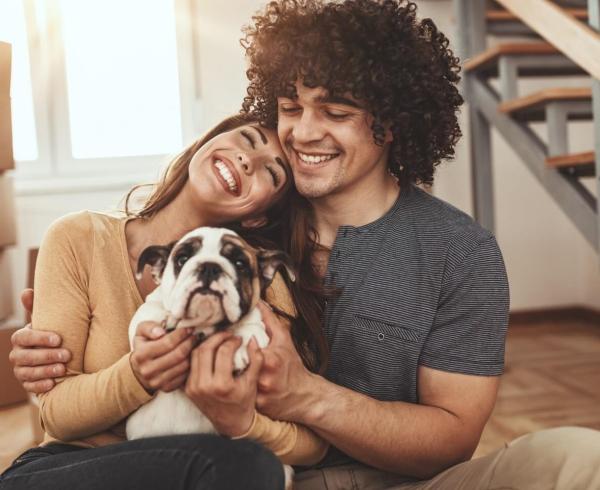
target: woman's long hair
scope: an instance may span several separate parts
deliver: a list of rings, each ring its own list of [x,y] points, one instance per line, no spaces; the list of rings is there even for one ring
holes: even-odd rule
[[[313,248],[312,241],[302,231],[310,232],[302,199],[293,186],[266,211],[268,225],[258,228],[245,228],[238,222],[228,223],[227,227],[235,231],[253,246],[264,248],[277,248],[285,251],[290,255],[297,270],[297,282],[292,282],[285,278],[297,311],[297,317],[293,318],[274,306],[275,312],[291,321],[291,333],[295,346],[307,368],[315,372],[324,372],[327,360],[327,346],[323,332],[323,298],[325,297],[318,277],[310,264]],[[124,201],[124,211],[127,216],[143,219],[151,218],[173,201],[182,190],[189,178],[189,166],[193,157],[202,146],[218,135],[248,124],[257,123],[257,119],[249,114],[239,114],[226,118],[189,146],[171,161],[160,180],[154,184],[141,184],[133,187],[127,194]],[[131,206],[131,200],[136,192],[151,186],[152,191],[139,210],[134,211]],[[297,219],[300,227],[294,224]]]
[[[150,218],[154,216],[162,209],[172,202],[184,187],[189,177],[189,166],[193,157],[202,146],[218,135],[248,124],[257,123],[255,118],[246,114],[238,114],[226,118],[210,130],[203,136],[191,144],[171,161],[159,182],[152,184],[141,184],[133,187],[126,196],[124,208],[126,215],[141,218]],[[133,212],[129,204],[135,192],[147,187],[153,187],[153,190],[140,210]]]

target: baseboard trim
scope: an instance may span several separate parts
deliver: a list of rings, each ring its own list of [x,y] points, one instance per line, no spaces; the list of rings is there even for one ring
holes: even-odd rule
[[[534,324],[552,321],[581,321],[600,325],[600,311],[589,307],[581,306],[564,307],[529,310],[523,310],[511,311],[509,315],[509,324]]]

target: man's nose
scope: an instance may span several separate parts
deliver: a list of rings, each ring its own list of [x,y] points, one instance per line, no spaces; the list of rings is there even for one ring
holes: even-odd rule
[[[323,138],[323,128],[319,121],[315,116],[312,111],[305,110],[300,117],[296,120],[292,130],[292,135],[295,142],[304,143],[319,141]]]
[[[250,175],[254,172],[255,164],[252,159],[248,154],[244,152],[239,152],[236,156],[237,161],[243,171],[246,175]]]
[[[207,262],[200,265],[198,272],[199,279],[202,281],[204,288],[210,285],[212,281],[218,279],[222,272],[222,268],[219,264],[211,262]]]

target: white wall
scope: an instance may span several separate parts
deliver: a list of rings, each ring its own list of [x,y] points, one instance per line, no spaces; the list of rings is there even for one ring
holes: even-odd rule
[[[552,307],[564,305],[585,305],[600,308],[600,275],[597,255],[529,173],[524,165],[501,137],[495,134],[493,140],[497,235],[506,262],[511,288],[513,310]],[[199,0],[199,22],[201,26],[199,57],[201,74],[202,110],[201,130],[205,130],[224,116],[237,111],[245,93],[245,82],[243,53],[239,43],[241,25],[247,22],[256,8],[265,2],[258,0]],[[25,283],[27,248],[37,246],[50,222],[63,214],[82,209],[113,209],[128,187],[124,186],[108,191],[43,195],[19,195],[16,201],[19,229],[19,246],[9,252],[13,270],[15,309],[18,310],[18,296]],[[435,194],[469,213],[472,212],[468,155],[468,133],[458,146],[457,159],[441,166],[436,181]],[[421,17],[432,17],[438,25],[457,45],[451,0],[429,1],[419,2]],[[577,129],[577,149],[591,148],[592,128]],[[466,134],[468,126],[464,115],[461,125]],[[536,87],[530,83],[522,88],[528,92]]]

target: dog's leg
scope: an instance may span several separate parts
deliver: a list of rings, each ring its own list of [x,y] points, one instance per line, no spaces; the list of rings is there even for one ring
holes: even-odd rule
[[[269,342],[269,338],[267,334],[258,309],[255,309],[247,316],[245,320],[238,325],[234,331],[235,335],[242,337],[242,344],[238,349],[234,355],[234,372],[242,372],[249,365],[249,357],[247,349],[247,345],[254,336],[256,340],[258,347],[263,348],[267,346]]]

